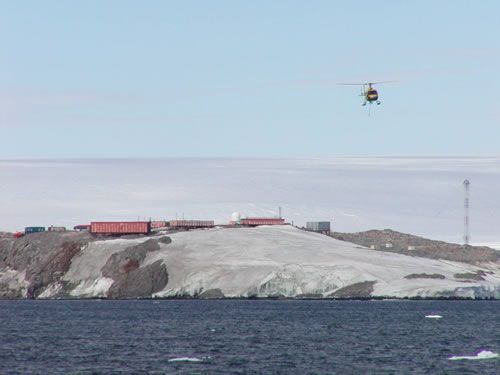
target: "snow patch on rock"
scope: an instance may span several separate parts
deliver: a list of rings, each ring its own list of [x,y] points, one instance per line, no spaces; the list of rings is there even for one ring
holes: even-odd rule
[[[0,271],[0,284],[1,288],[0,293],[9,296],[15,295],[16,293],[20,293],[24,297],[26,296],[26,292],[29,285],[29,283],[26,278],[26,270],[20,271],[7,267]]]
[[[76,286],[70,292],[70,296],[75,297],[105,297],[114,280],[103,276],[102,269],[108,260],[114,253],[122,251],[126,248],[146,241],[147,237],[138,239],[119,239],[90,242],[78,255],[73,258],[70,268],[61,280]]]
[[[100,297],[106,297],[109,289],[113,284],[114,280],[110,278],[100,277],[94,280],[85,280],[80,282],[69,294],[73,297],[83,297],[87,298]]]
[[[60,282],[55,282],[50,284],[49,284],[38,297],[38,298],[43,299],[55,298],[63,289],[63,284]]]

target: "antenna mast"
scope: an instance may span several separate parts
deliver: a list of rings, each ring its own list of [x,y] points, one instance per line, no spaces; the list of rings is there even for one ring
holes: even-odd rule
[[[469,189],[470,181],[466,179],[463,183],[464,187],[464,245],[467,246],[469,245],[470,236],[469,233]]]

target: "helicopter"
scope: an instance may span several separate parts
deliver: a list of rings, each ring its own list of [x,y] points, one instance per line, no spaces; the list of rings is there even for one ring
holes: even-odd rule
[[[396,81],[381,81],[379,82],[357,83],[338,83],[338,85],[351,85],[362,86],[361,92],[360,96],[363,96],[363,101],[362,106],[366,106],[367,102],[371,105],[374,101],[377,105],[381,104],[377,90],[372,86],[376,84],[390,83]]]

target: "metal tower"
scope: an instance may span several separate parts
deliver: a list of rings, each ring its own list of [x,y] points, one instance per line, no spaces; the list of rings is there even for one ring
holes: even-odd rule
[[[467,246],[469,245],[470,236],[469,235],[469,187],[470,183],[467,179],[463,182],[464,188],[464,245]]]

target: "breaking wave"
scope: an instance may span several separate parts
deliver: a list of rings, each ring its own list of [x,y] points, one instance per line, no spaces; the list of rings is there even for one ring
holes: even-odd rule
[[[436,319],[440,319],[443,317],[440,315],[426,315],[425,318]]]
[[[483,350],[479,352],[474,356],[454,356],[447,358],[450,360],[472,360],[489,359],[498,358],[499,354],[491,351],[485,350]]]
[[[168,362],[202,362],[203,360],[199,358],[193,357],[180,357],[176,358],[173,358],[168,360]]]

